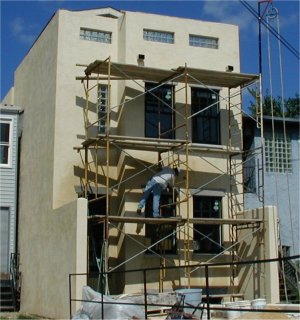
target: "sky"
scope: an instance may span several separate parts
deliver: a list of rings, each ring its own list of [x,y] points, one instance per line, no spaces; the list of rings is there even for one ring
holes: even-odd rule
[[[145,0],[139,1],[62,1],[52,1],[42,0],[30,1],[0,0],[1,10],[1,101],[13,85],[14,79],[14,72],[54,13],[59,9],[79,10],[99,8],[109,6],[120,10],[139,11],[208,21],[223,22],[238,25],[240,29],[240,48],[241,72],[259,74],[259,52],[258,21],[255,15],[259,7],[265,23],[261,23],[261,52],[263,88],[263,94],[270,93],[275,97],[280,96],[286,98],[293,97],[299,93],[299,0],[290,1],[274,0],[269,3],[265,1],[247,0],[224,0],[220,1],[214,0],[203,1],[199,0],[189,1],[149,1]],[[271,32],[264,26],[267,22],[271,27]],[[278,36],[273,36],[278,32],[282,40],[278,41]]]

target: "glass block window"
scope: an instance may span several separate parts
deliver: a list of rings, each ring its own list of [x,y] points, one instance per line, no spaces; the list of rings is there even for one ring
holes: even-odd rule
[[[98,115],[98,131],[101,135],[102,134],[106,133],[107,112],[108,104],[108,87],[109,86],[100,84],[98,87],[98,99],[97,103]]]
[[[286,137],[286,142],[283,134],[277,133],[274,136],[274,140],[272,135],[265,135],[265,156],[266,172],[277,172],[279,173],[292,172],[291,149],[291,142],[290,137]]]
[[[11,141],[11,122],[9,121],[4,120],[2,121],[1,119],[0,126],[0,131],[1,129],[0,138],[0,165],[4,165],[5,166],[10,165],[10,161]]]
[[[218,49],[218,38],[208,37],[196,35],[189,35],[189,45],[191,46],[202,47],[207,48]]]
[[[110,32],[95,30],[83,28],[80,28],[80,39],[85,40],[87,40],[105,43],[111,44],[112,33]]]
[[[174,42],[174,33],[170,32],[166,32],[160,31],[150,30],[144,29],[143,34],[143,39],[147,41],[150,41],[168,43],[173,44]]]

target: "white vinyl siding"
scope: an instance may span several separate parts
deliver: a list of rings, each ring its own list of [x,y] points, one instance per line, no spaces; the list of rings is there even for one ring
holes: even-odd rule
[[[3,259],[3,255],[7,254],[6,261],[1,262],[1,268],[5,269],[6,263],[9,263],[10,253],[15,253],[16,237],[16,209],[17,189],[18,145],[18,120],[19,114],[16,113],[11,115],[3,114],[0,115],[0,119],[1,123],[10,123],[10,165],[0,165],[0,192],[1,214],[1,228],[1,242],[4,241],[3,248],[1,246],[1,260]],[[6,242],[8,243],[6,248]]]

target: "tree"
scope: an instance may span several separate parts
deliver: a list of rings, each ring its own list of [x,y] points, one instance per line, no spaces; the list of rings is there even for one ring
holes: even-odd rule
[[[268,92],[263,98],[262,106],[264,115],[272,116],[277,117],[283,117],[283,111],[285,117],[292,118],[300,118],[300,103],[299,94],[295,94],[295,97],[286,99],[284,99],[283,104],[283,109],[282,106],[282,98],[279,96],[275,98],[271,98],[271,96]],[[249,109],[252,115],[256,115],[257,111],[258,102],[254,102],[250,101],[250,105]],[[250,90],[250,92],[255,98],[255,90]],[[273,108],[273,113],[272,111]]]

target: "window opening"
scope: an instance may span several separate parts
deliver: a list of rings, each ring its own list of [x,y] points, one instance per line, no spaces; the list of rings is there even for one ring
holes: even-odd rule
[[[213,254],[221,252],[221,229],[220,225],[215,225],[207,224],[205,225],[194,225],[194,253],[211,253]],[[193,196],[193,214],[194,218],[222,218],[222,213],[221,203],[222,197],[216,197]]]
[[[168,43],[173,44],[174,42],[174,33],[171,32],[159,31],[144,29],[143,34],[143,39],[147,41],[160,42],[164,43]]]
[[[192,46],[208,48],[214,49],[218,49],[219,44],[218,43],[218,38],[209,37],[196,35],[189,35],[189,45]]]
[[[110,32],[96,30],[84,28],[80,28],[80,39],[85,40],[100,42],[105,43],[111,44],[112,33]]]
[[[173,128],[175,127],[175,120],[173,108],[174,86],[165,84],[156,88],[157,84],[151,83],[146,83],[145,86],[146,93],[145,96],[145,136],[155,138],[174,139],[175,137]]]
[[[248,166],[244,166],[243,169],[243,178],[244,182],[243,184],[245,193],[256,193],[256,186],[255,171],[255,167],[254,165],[250,165]]]
[[[0,164],[3,165],[8,165],[10,164],[10,160],[11,142],[11,122],[7,121],[2,121],[1,119],[0,126],[0,156],[1,160]]]
[[[160,242],[155,246],[151,248],[151,250],[158,253],[171,254],[176,254],[177,250],[176,228],[176,224],[169,224],[146,224],[146,228],[145,235],[151,245],[157,242],[166,236],[171,235],[164,240]],[[173,191],[169,192],[165,190],[162,193],[160,199],[160,215],[165,218],[176,216],[176,206],[173,199]],[[149,218],[153,218],[153,208],[152,210],[153,202],[153,197],[152,193],[146,201],[145,210],[145,217]],[[147,253],[151,253],[151,251],[147,251]]]
[[[89,268],[88,266],[90,272],[98,272],[99,270],[100,262],[102,253],[102,249],[104,236],[103,229],[103,225],[96,223],[88,223],[88,234],[89,256]],[[103,195],[88,194],[88,201],[93,200],[91,199],[99,198],[99,199],[93,201],[88,203],[88,212],[89,216],[98,215],[105,215],[106,211],[106,198],[100,198]]]
[[[213,93],[211,90],[200,88],[196,88],[192,87],[191,90],[192,115],[195,114],[192,118],[192,141],[196,143],[216,144],[220,144],[220,122],[219,99],[219,91]]]

